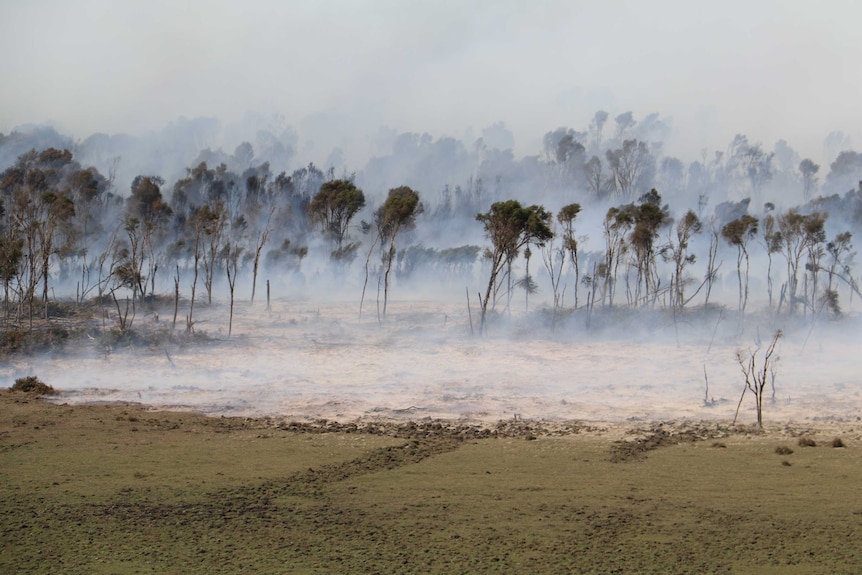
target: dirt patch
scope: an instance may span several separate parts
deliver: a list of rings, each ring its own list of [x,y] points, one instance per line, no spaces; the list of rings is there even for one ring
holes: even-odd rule
[[[667,423],[657,423],[645,428],[632,430],[628,433],[640,436],[632,440],[621,440],[613,442],[610,449],[612,463],[620,463],[644,460],[648,453],[654,450],[683,443],[692,443],[701,441],[721,439],[741,432],[740,428],[720,424],[698,423],[685,422],[681,424]]]

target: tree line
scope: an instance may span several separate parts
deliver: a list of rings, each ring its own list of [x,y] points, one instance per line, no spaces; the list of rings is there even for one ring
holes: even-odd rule
[[[194,331],[196,303],[212,304],[216,287],[224,284],[233,310],[237,277],[250,277],[250,302],[255,302],[261,271],[296,275],[311,252],[325,253],[329,274],[361,278],[360,314],[370,279],[376,277],[382,299],[378,316],[385,317],[393,283],[430,268],[438,278],[455,277],[469,284],[482,281],[477,301],[482,332],[492,312],[511,309],[514,296],[523,291],[525,308],[540,286],[548,289],[553,320],[572,309],[592,311],[597,307],[662,308],[678,313],[693,305],[709,306],[726,254],[732,257],[738,292],[737,309],[741,318],[750,304],[752,259],[765,262],[765,299],[770,313],[841,313],[841,299],[860,294],[853,270],[852,226],[862,220],[862,187],[829,196],[818,195],[818,166],[808,159],[798,162],[796,173],[806,201],[790,208],[763,199],[765,186],[780,175],[781,145],[769,153],[743,136],[736,137],[726,153],[685,166],[673,157],[656,160],[661,146],[643,139],[663,130],[658,117],[647,117],[639,126],[629,114],[617,116],[613,136],[605,136],[608,115],[598,112],[586,132],[562,129],[546,134],[543,155],[518,161],[494,148],[481,148],[482,164],[464,185],[421,192],[407,183],[367,196],[357,175],[308,166],[274,175],[267,162],[256,164],[249,144],[237,148],[244,170],[198,162],[170,186],[157,174],[135,176],[126,196],[117,191],[113,174],[82,166],[69,149],[50,148],[25,152],[0,174],[0,272],[4,287],[4,322],[31,325],[35,318],[49,319],[54,285],[74,286],[75,301],[94,299],[112,307],[120,330],[129,330],[138,306],[171,280],[177,305],[181,295],[188,301],[181,318],[186,331]],[[855,172],[855,152],[841,151],[827,178],[832,183]],[[397,146],[392,157],[416,155],[440,142],[408,138]],[[541,189],[523,190],[517,178],[529,168],[540,174]],[[450,231],[435,247],[415,240],[422,229]],[[458,242],[458,230],[482,229],[485,246]],[[580,222],[587,209],[603,215],[596,238],[578,233],[579,228],[596,229],[596,222]],[[712,189],[733,188],[745,197],[712,204]],[[534,250],[540,250],[543,273],[537,275],[529,270]],[[555,201],[556,213],[529,198]],[[496,170],[493,187],[486,184],[490,170]]]

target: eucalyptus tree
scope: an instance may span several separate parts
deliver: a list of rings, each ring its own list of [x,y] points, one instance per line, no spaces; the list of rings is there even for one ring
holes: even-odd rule
[[[624,201],[636,197],[639,191],[647,189],[650,185],[655,169],[655,160],[645,142],[634,139],[629,139],[622,142],[620,148],[606,150],[606,158],[610,167],[613,186],[618,198]]]
[[[696,255],[689,252],[689,244],[693,236],[700,233],[702,229],[702,223],[693,210],[689,210],[677,223],[675,230],[675,241],[673,237],[662,251],[663,257],[668,261],[672,262],[674,267],[671,291],[671,306],[676,311],[682,310],[688,301],[685,296],[685,287],[691,280],[685,276],[685,268],[696,261]]]
[[[516,199],[493,203],[488,213],[478,213],[476,219],[483,224],[486,236],[491,241],[491,248],[486,250],[486,256],[491,262],[491,269],[485,294],[481,301],[481,312],[480,333],[485,333],[487,312],[500,275],[509,261],[513,259],[522,248],[529,244],[534,244],[541,247],[554,236],[550,226],[552,214],[543,207],[536,205],[524,208]]]
[[[658,287],[658,280],[656,270],[656,241],[662,228],[671,222],[667,205],[661,206],[661,195],[653,188],[649,193],[642,196],[638,205],[634,207],[632,215],[634,223],[628,239],[631,246],[637,273],[637,280],[633,303],[648,302],[651,296],[655,297]]]
[[[562,229],[562,236],[563,248],[568,255],[575,274],[575,284],[574,303],[576,309],[578,306],[578,288],[580,281],[578,251],[579,247],[577,238],[575,234],[574,222],[581,210],[580,204],[576,203],[571,203],[561,208],[557,214],[556,218]]]
[[[801,161],[798,168],[802,178],[803,192],[803,200],[807,202],[811,201],[817,190],[818,182],[818,178],[817,174],[819,170],[820,166],[810,159],[806,158]]]
[[[325,182],[309,204],[309,212],[313,220],[321,226],[322,232],[332,238],[336,252],[342,250],[343,242],[347,235],[349,225],[354,216],[365,206],[365,195],[351,180],[340,179]]]
[[[203,256],[204,273],[204,282],[207,293],[208,304],[212,305],[212,295],[215,272],[218,264],[218,258],[222,249],[228,222],[228,215],[223,201],[217,201],[211,205],[205,205],[197,212],[201,219],[203,236],[205,243],[205,248]]]
[[[605,249],[604,260],[597,272],[603,277],[602,296],[602,305],[613,306],[619,263],[628,250],[628,245],[625,238],[627,233],[634,226],[634,204],[626,204],[609,208],[603,221],[603,233],[605,241]],[[592,281],[596,281],[595,276]]]
[[[387,251],[384,255],[385,270],[384,279],[384,291],[383,316],[385,317],[387,308],[390,273],[396,253],[395,243],[400,233],[414,228],[417,216],[423,212],[424,208],[418,192],[407,186],[401,186],[397,188],[390,189],[386,201],[375,211],[375,219],[378,235],[382,243],[388,242],[389,246]]]
[[[777,217],[778,230],[781,234],[782,252],[787,264],[787,296],[791,313],[795,312],[800,301],[806,301],[798,297],[799,271],[802,257],[812,249],[815,244],[822,243],[825,239],[824,225],[828,214],[824,212],[814,212],[810,214],[801,214],[797,209],[793,208]]]
[[[827,244],[827,252],[831,256],[831,260],[828,271],[828,281],[827,290],[832,290],[834,278],[843,274],[844,279],[853,276],[850,272],[850,264],[855,254],[852,250],[852,232],[846,231],[836,235],[834,239]]]
[[[739,290],[739,308],[740,317],[744,314],[747,303],[749,289],[748,284],[750,264],[748,249],[749,242],[758,234],[758,219],[751,215],[746,214],[724,225],[721,230],[722,236],[728,244],[737,248],[737,270]],[[742,266],[744,260],[745,270],[743,275]]]
[[[186,328],[188,332],[193,332],[194,318],[193,314],[201,263],[203,260],[205,271],[205,286],[208,292],[211,304],[212,279],[221,239],[226,223],[224,211],[221,204],[217,203],[215,208],[205,205],[192,211],[187,221],[186,231],[187,235],[186,241],[193,263],[193,275],[189,311],[186,321]]]
[[[24,256],[24,243],[23,239],[5,234],[0,235],[0,279],[3,283],[4,293],[4,320],[8,319],[9,313],[10,289],[11,283],[19,275],[19,268]]]
[[[37,286],[42,283],[42,303],[44,316],[47,320],[50,270],[53,257],[73,250],[77,234],[74,226],[75,206],[69,181],[81,169],[69,151],[50,148],[40,152],[32,151],[20,156],[15,164],[0,174],[0,189],[4,202],[4,217],[7,228],[7,237],[13,242],[22,241],[22,255],[17,276],[22,282],[20,302],[26,307],[31,321],[34,313]]]
[[[140,260],[139,273],[142,273],[144,259],[146,259],[150,294],[154,293],[157,273],[164,254],[160,249],[167,233],[166,225],[173,211],[163,197],[161,187],[164,183],[163,179],[157,176],[138,176],[132,181],[131,194],[126,201],[126,231],[129,236],[130,244],[140,243]],[[141,301],[146,295],[146,282],[141,281],[139,287]]]
[[[774,308],[774,290],[772,272],[774,254],[782,252],[782,236],[777,226],[777,219],[772,212],[772,204],[767,204],[768,211],[761,220],[762,238],[762,243],[766,253],[768,261],[767,268],[767,282],[768,304],[771,312]]]

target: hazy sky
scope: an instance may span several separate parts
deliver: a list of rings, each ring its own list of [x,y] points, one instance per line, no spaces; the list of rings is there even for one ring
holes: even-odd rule
[[[0,0],[0,131],[7,132],[22,123],[52,122],[79,138],[95,132],[156,130],[180,116],[217,116],[224,122],[236,121],[250,111],[281,115],[299,130],[316,122],[334,124],[355,144],[384,124],[398,131],[416,131],[463,137],[502,119],[515,134],[517,153],[537,153],[541,135],[559,126],[585,128],[596,109],[606,109],[612,116],[631,109],[639,119],[652,111],[673,119],[676,139],[670,151],[694,157],[701,146],[723,147],[740,131],[769,147],[782,136],[804,155],[819,155],[827,132],[838,129],[862,139],[862,76],[860,72],[862,3],[851,1],[776,0],[670,1],[355,0],[133,1],[107,0]]]

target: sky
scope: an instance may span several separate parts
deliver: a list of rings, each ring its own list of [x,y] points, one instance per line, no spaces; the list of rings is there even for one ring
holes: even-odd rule
[[[354,151],[357,158],[379,128],[472,138],[500,120],[515,134],[516,155],[539,153],[543,134],[561,126],[585,129],[596,110],[605,109],[613,116],[631,109],[637,120],[654,111],[671,120],[674,132],[666,151],[694,159],[702,148],[723,149],[738,132],[770,148],[779,137],[788,140],[802,155],[820,159],[826,134],[839,129],[862,143],[862,76],[860,72],[862,4],[853,1],[759,0],[708,2],[677,1],[481,0],[246,0],[242,2],[187,0],[0,0],[0,133],[28,123],[50,123],[79,139],[94,133],[140,133],[161,128],[180,117],[215,116],[227,124],[252,114],[280,117],[302,135],[329,130],[331,141]]]

